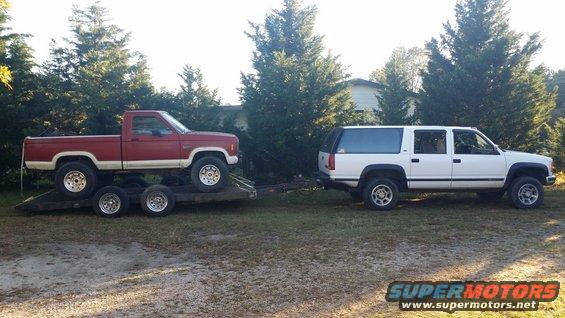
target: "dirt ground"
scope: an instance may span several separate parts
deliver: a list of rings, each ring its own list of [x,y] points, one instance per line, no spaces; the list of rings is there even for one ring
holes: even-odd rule
[[[138,213],[116,220],[106,220],[90,215],[88,211],[67,211],[25,216],[11,210],[0,213],[0,241],[4,251],[0,256],[0,317],[152,316],[269,316],[273,317],[356,316],[398,316],[398,305],[384,300],[387,284],[394,280],[556,280],[563,282],[565,267],[563,248],[565,190],[555,189],[548,193],[544,207],[536,211],[513,210],[507,203],[480,203],[471,195],[443,195],[405,198],[397,210],[387,213],[370,213],[339,192],[317,193],[309,197],[284,196],[271,200],[230,205],[180,207],[175,214],[163,219],[149,219]],[[542,310],[532,314],[539,316],[565,316],[563,296],[554,302],[542,305]],[[471,316],[481,313],[456,313],[455,316]],[[5,205],[16,200],[5,196]],[[433,315],[448,315],[434,311]],[[417,313],[403,313],[411,317]]]

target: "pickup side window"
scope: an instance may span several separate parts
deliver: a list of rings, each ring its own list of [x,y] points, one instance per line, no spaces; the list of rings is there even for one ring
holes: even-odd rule
[[[446,154],[446,131],[442,130],[414,130],[414,154]]]
[[[172,130],[167,127],[160,119],[154,116],[134,116],[132,122],[132,131],[134,135],[155,136],[165,136],[173,134]]]
[[[396,154],[400,153],[403,133],[403,128],[353,128],[344,130],[338,145],[336,153],[341,154]]]
[[[480,135],[473,131],[465,130],[453,130],[454,138],[454,148],[455,154],[498,154],[495,150],[494,146],[490,144],[487,140]]]

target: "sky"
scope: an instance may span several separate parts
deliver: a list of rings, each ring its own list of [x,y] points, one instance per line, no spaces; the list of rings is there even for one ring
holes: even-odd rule
[[[130,49],[146,55],[154,84],[157,88],[178,89],[180,82],[178,74],[184,64],[188,63],[201,68],[207,84],[212,88],[217,88],[223,104],[240,104],[237,88],[241,86],[240,74],[252,71],[251,62],[253,44],[243,33],[249,29],[248,21],[261,22],[270,10],[281,7],[282,0],[164,0],[156,1],[134,0],[100,0],[101,4],[109,10],[109,16],[113,23],[131,33]],[[352,77],[368,78],[370,73],[384,64],[394,48],[398,46],[424,46],[425,42],[441,33],[443,23],[449,20],[453,21],[455,0],[369,0],[325,1],[303,0],[305,5],[315,4],[318,9],[315,32],[324,36],[324,43],[327,49],[338,55]],[[540,32],[545,45],[534,61],[556,70],[565,68],[565,0],[509,0],[510,25],[514,30],[528,34]],[[12,0],[10,25],[14,31],[32,35],[28,42],[34,50],[36,59],[40,63],[49,58],[49,46],[52,39],[58,40],[69,35],[68,19],[73,4],[83,8],[94,2],[90,0]]]

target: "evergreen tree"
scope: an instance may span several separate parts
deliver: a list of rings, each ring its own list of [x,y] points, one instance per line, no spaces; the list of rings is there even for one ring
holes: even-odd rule
[[[181,85],[181,89],[177,96],[179,108],[175,115],[175,117],[184,123],[189,129],[196,130],[217,130],[220,125],[219,109],[220,99],[217,95],[217,89],[212,90],[208,88],[204,82],[203,76],[200,69],[189,65],[185,65],[180,76],[184,82]]]
[[[9,3],[5,0],[0,0],[0,34],[4,34],[7,29],[5,25],[9,18],[7,11],[10,7]],[[3,84],[5,88],[11,88],[10,83],[12,79],[12,75],[10,70],[5,64],[0,64],[0,84]],[[5,51],[5,40],[0,39],[0,51]]]
[[[76,133],[105,134],[119,131],[121,115],[125,110],[149,106],[153,92],[145,59],[142,55],[130,52],[127,47],[130,36],[117,26],[108,22],[106,9],[96,3],[84,10],[74,7],[70,20],[72,37],[64,40],[65,45],[61,46],[52,45],[51,59],[45,66],[45,76],[46,91],[52,91],[50,124],[66,131]]]
[[[379,104],[379,109],[375,111],[378,122],[382,125],[405,125],[413,123],[412,114],[417,89],[419,88],[420,79],[419,74],[425,63],[425,55],[422,49],[415,47],[408,50],[402,47],[395,49],[384,67],[375,71],[371,75],[371,80],[375,81],[383,85],[376,97]]]
[[[511,30],[508,23],[508,14],[505,0],[464,0],[455,6],[456,26],[446,23],[440,39],[432,39],[427,45],[429,52],[429,61],[423,79],[420,104],[417,110],[422,123],[427,124],[476,126],[503,147],[510,147],[522,150],[533,150],[539,146],[539,139],[540,128],[548,121],[551,110],[555,104],[555,94],[547,92],[542,68],[530,69],[533,55],[540,50],[541,46],[538,34],[531,35],[524,40],[524,36]]]
[[[37,93],[37,76],[33,73],[34,63],[31,49],[25,42],[25,37],[19,34],[11,33],[6,24],[9,19],[8,13],[4,10],[0,10],[0,64],[10,71],[10,87],[0,87],[0,132],[0,185],[9,185],[19,180],[18,175],[21,153],[22,142],[26,135],[37,133],[40,129],[40,119],[44,114],[44,108]]]
[[[267,172],[266,176],[255,176],[273,179],[287,179],[296,174],[307,174],[313,171],[317,152],[322,140],[331,128],[337,125],[350,122],[355,119],[354,107],[343,68],[336,57],[329,54],[325,55],[321,36],[315,35],[313,31],[317,9],[313,7],[302,7],[298,0],[285,0],[282,9],[271,11],[261,25],[251,23],[252,30],[247,35],[254,42],[255,48],[252,58],[254,73],[241,75],[243,86],[240,91],[243,108],[248,117],[250,144],[246,150],[258,171]]]

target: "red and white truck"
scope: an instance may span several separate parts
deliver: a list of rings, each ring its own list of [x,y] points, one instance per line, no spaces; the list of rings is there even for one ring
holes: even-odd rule
[[[100,176],[126,172],[158,172],[164,170],[175,170],[188,172],[194,187],[203,192],[216,192],[222,190],[228,183],[229,174],[227,166],[238,163],[238,139],[235,135],[222,133],[191,131],[165,111],[128,111],[123,115],[122,135],[80,136],[42,137],[27,137],[24,142],[24,161],[26,169],[49,171],[55,171],[55,184],[60,193],[68,197],[76,198],[88,196],[96,190]]]

